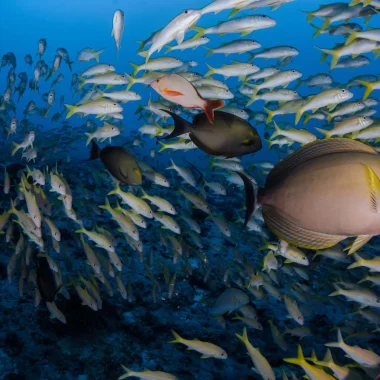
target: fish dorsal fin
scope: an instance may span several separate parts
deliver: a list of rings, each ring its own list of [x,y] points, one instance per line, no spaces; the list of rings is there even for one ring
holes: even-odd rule
[[[291,170],[309,160],[312,159],[329,154],[347,152],[360,152],[377,154],[376,150],[370,146],[352,139],[340,138],[333,138],[329,139],[317,140],[302,147],[284,159],[268,174],[266,182],[266,189],[277,183],[282,177],[287,175]]]

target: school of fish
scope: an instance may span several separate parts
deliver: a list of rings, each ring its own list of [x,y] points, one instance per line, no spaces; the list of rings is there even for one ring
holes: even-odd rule
[[[303,13],[322,57],[320,71],[308,77],[292,68],[293,60],[303,53],[290,45],[264,46],[252,38],[258,30],[276,34],[276,15],[293,0],[216,0],[200,9],[180,10],[177,16],[141,43],[131,64],[125,63],[125,73],[117,73],[114,64],[102,60],[103,47],[83,48],[75,57],[66,48],[52,47],[44,37],[36,43],[37,54],[25,52],[26,72],[18,72],[17,59],[13,52],[3,53],[0,76],[8,70],[0,103],[0,125],[2,129],[2,183],[0,231],[9,287],[17,286],[20,297],[30,294],[35,307],[43,308],[53,323],[74,324],[63,312],[74,297],[97,318],[105,299],[119,296],[126,305],[138,302],[133,276],[138,272],[147,279],[150,303],[174,302],[180,295],[181,282],[190,282],[202,301],[197,306],[208,310],[205,321],[229,332],[228,338],[194,336],[192,330],[174,326],[166,331],[167,340],[158,342],[161,346],[182,345],[200,359],[229,361],[238,356],[256,379],[341,379],[377,379],[380,375],[380,248],[377,238],[380,230],[380,118],[376,118],[380,97],[380,65],[374,74],[355,75],[380,55],[380,0],[362,0],[331,3]],[[162,379],[181,379],[181,362],[176,373],[139,368],[127,356],[119,371],[119,378]],[[124,36],[129,11],[116,10],[109,26],[116,46],[115,63],[126,41]],[[135,107],[142,124],[133,130],[123,128],[124,103],[140,102],[142,84],[149,90],[149,101]],[[344,317],[337,323],[330,321],[326,335],[318,334],[317,319],[338,309]],[[180,60],[182,50],[205,48],[204,73],[200,62]],[[202,27],[203,16],[224,12],[225,20],[210,27]],[[332,74],[345,68],[354,74],[348,83],[335,83]],[[263,150],[276,151],[275,162],[257,160],[255,153]],[[216,68],[208,64],[208,56],[224,55],[224,64]],[[89,149],[87,158],[73,161],[71,156],[74,149]],[[320,35],[328,35],[335,47],[327,48],[317,42]],[[53,125],[48,129],[33,121],[38,115]],[[59,93],[62,86],[71,87],[71,101]],[[144,143],[155,138],[156,148],[147,152]],[[60,70],[65,64],[73,76],[68,80]],[[222,35],[234,35],[231,42],[219,44]],[[31,97],[24,110],[19,107],[21,97]],[[231,349],[232,341],[240,347],[241,354]],[[166,155],[170,166],[164,167],[161,160]],[[321,355],[314,343],[325,346]],[[272,349],[282,360],[272,360]],[[372,19],[379,28],[366,26]],[[41,95],[39,87],[51,89]],[[329,70],[323,65],[328,58]]]

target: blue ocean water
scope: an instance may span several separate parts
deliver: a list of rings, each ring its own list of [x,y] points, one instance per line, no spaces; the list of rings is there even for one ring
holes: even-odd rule
[[[67,317],[67,325],[51,319],[45,305],[33,308],[33,286],[28,282],[21,297],[16,277],[8,283],[7,266],[19,239],[20,230],[5,246],[0,256],[2,267],[0,294],[0,379],[115,379],[124,374],[121,364],[135,371],[152,370],[169,372],[181,379],[259,379],[264,377],[251,370],[252,363],[243,344],[234,334],[242,334],[244,324],[226,317],[226,326],[211,318],[210,309],[215,299],[229,287],[246,289],[241,273],[262,271],[265,252],[257,250],[266,240],[275,241],[275,236],[262,225],[264,233],[240,232],[236,222],[237,215],[244,219],[244,188],[229,185],[224,178],[227,198],[208,193],[207,199],[230,224],[234,236],[230,239],[225,237],[210,220],[195,211],[192,215],[202,226],[202,248],[185,240],[181,242],[188,256],[172,263],[172,249],[160,242],[160,227],[148,220],[148,229],[141,229],[144,261],[123,242],[117,249],[126,269],[121,273],[125,286],[130,283],[133,289],[131,302],[120,298],[115,280],[108,276],[114,289],[113,298],[102,285],[103,309],[95,312],[82,305],[70,282],[79,272],[86,273],[88,269],[81,244],[75,233],[79,227],[65,216],[60,202],[45,189],[53,206],[53,217],[63,234],[60,254],[54,253],[50,237],[46,237],[46,245],[59,264],[64,281],[72,298],[68,301],[60,295],[57,303]],[[133,74],[131,63],[143,64],[145,59],[137,55],[138,43],[166,25],[183,10],[203,8],[208,3],[203,0],[171,1],[165,0],[115,1],[103,0],[3,0],[0,4],[1,56],[12,51],[17,58],[16,75],[26,71],[29,80],[33,77],[38,41],[45,37],[48,46],[43,58],[50,68],[58,47],[66,48],[73,63],[71,72],[64,61],[59,68],[65,79],[55,86],[56,98],[47,119],[36,114],[28,116],[29,130],[41,124],[34,143],[40,153],[35,163],[29,165],[45,170],[45,164],[51,168],[59,161],[60,169],[72,188],[75,208],[89,229],[98,224],[117,234],[117,226],[105,212],[96,213],[113,185],[100,163],[88,163],[89,149],[85,144],[86,120],[91,119],[100,127],[101,121],[92,116],[82,118],[75,114],[57,136],[51,134],[65,119],[65,112],[58,123],[51,122],[52,114],[63,111],[59,97],[64,96],[64,104],[75,105],[80,98],[70,86],[72,73],[80,74],[96,62],[77,62],[77,54],[84,48],[104,49],[99,62],[114,64],[117,73]],[[250,294],[251,302],[257,309],[262,329],[247,329],[251,344],[259,348],[274,370],[276,378],[281,379],[283,370],[290,379],[291,371],[300,379],[304,374],[300,367],[286,363],[282,359],[297,357],[297,344],[301,343],[305,355],[310,356],[313,348],[321,360],[325,352],[324,343],[337,340],[334,326],[351,327],[365,338],[351,339],[350,344],[373,349],[378,353],[379,335],[369,337],[377,324],[349,315],[358,309],[341,297],[327,298],[333,290],[332,282],[341,278],[356,283],[368,273],[363,271],[345,279],[346,265],[335,261],[312,261],[313,255],[308,251],[311,264],[307,279],[295,276],[273,285],[284,295],[300,283],[305,287],[302,311],[313,336],[300,339],[286,335],[287,349],[283,352],[273,338],[268,322],[273,319],[280,332],[300,326],[289,322],[283,301],[267,295],[262,298]],[[329,48],[344,41],[342,36],[321,35],[313,40],[314,30],[307,21],[305,11],[312,11],[322,4],[309,0],[297,0],[272,11],[269,7],[256,10],[255,14],[267,14],[278,22],[275,27],[256,31],[244,38],[253,38],[265,48],[288,44],[301,52],[285,67],[303,72],[301,80],[318,73],[330,74],[337,86],[345,84],[356,75],[379,74],[379,63],[370,52],[371,63],[361,68],[337,69],[330,72],[330,59],[320,63],[321,53],[315,46]],[[193,190],[177,176],[165,170],[173,159],[177,165],[189,167],[191,163],[206,172],[211,158],[200,150],[160,152],[156,139],[142,136],[140,146],[132,143],[139,134],[136,130],[148,122],[135,113],[139,105],[144,106],[151,100],[159,100],[158,93],[137,83],[131,89],[141,95],[142,100],[123,104],[122,135],[112,139],[112,145],[122,145],[138,158],[169,178],[172,185],[168,190],[145,184],[146,192],[165,198],[191,215],[191,208],[181,197],[179,189]],[[248,54],[215,55],[205,58],[206,49],[199,47],[195,50],[174,51],[167,55],[199,63],[192,70],[203,75],[208,71],[207,64],[217,68],[232,61],[247,62]],[[253,169],[252,165],[265,161],[275,164],[289,153],[285,150],[267,149],[265,124],[252,121],[263,141],[263,149],[242,159],[242,164],[261,186],[266,181],[263,172]],[[227,351],[228,360],[201,359],[199,354],[167,342],[172,339],[171,328],[185,337],[214,343]],[[27,90],[10,115],[21,121],[26,104],[33,99],[38,107],[45,108],[43,94],[49,92],[51,81],[41,80],[39,91]],[[113,13],[121,8],[125,15],[125,27],[119,53],[111,36]],[[11,141],[21,142],[23,137],[19,130],[15,138],[2,136],[2,166],[21,162],[21,154],[10,156]],[[203,15],[196,26],[209,27],[228,19],[230,9],[219,13]],[[239,34],[210,35],[209,48],[239,39]],[[164,267],[169,267],[170,279],[177,272],[175,293],[170,300],[167,295],[167,281]],[[152,281],[146,266],[150,267],[161,286],[155,303],[152,298]],[[225,79],[217,74],[212,77],[224,81],[236,95],[241,84],[236,78]],[[8,66],[0,70],[0,94],[4,93],[7,87]],[[314,128],[326,126],[325,122],[311,120],[306,129],[321,137]],[[261,68],[276,65],[276,60],[255,59],[254,63]],[[298,89],[302,96],[316,94],[320,89],[303,86]],[[331,349],[341,365],[349,363],[341,350]],[[72,134],[74,128],[79,135],[72,143],[60,150],[65,139]],[[1,212],[9,209],[10,196],[1,194]],[[294,125],[294,114],[275,119]],[[262,112],[264,103],[258,100],[249,109]],[[379,16],[374,16],[366,27],[379,27]],[[363,89],[354,88],[355,101],[362,98]],[[32,55],[33,65],[29,66],[23,61],[26,54]],[[223,180],[209,170],[208,180]],[[237,17],[253,14],[248,10],[239,13]],[[186,272],[187,264],[193,267],[193,275]],[[208,256],[208,262],[202,265],[202,254]],[[164,50],[155,54],[151,58],[163,56]],[[198,186],[193,192],[201,194],[202,186]],[[245,258],[236,261],[236,251]],[[149,156],[152,148],[156,150],[154,158]],[[321,25],[322,21],[314,18],[313,23]],[[360,25],[364,26],[362,19],[355,19]],[[225,279],[227,269],[232,277]],[[378,310],[371,309],[379,319]],[[246,108],[244,101],[237,107]],[[369,254],[376,256],[375,247]],[[88,197],[82,190],[87,187]]]

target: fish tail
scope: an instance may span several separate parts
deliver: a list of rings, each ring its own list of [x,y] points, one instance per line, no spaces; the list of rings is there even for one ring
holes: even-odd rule
[[[321,28],[320,28],[313,24],[309,24],[313,27],[314,30],[315,28],[315,32],[312,37],[313,38],[314,38],[318,37],[321,33],[322,32]]]
[[[336,290],[336,291],[329,294],[328,296],[336,296],[341,294],[341,290],[338,286],[334,284],[334,286]]]
[[[322,24],[321,29],[321,30],[325,30],[331,23],[331,20],[328,18],[326,18],[324,23]]]
[[[13,148],[11,153],[11,157],[12,156],[17,152],[19,148],[19,144],[18,144],[14,142],[12,142],[12,146]]]
[[[129,90],[133,85],[135,82],[135,78],[127,74],[125,74],[128,80],[129,81],[127,86],[126,91],[130,91]]]
[[[183,338],[173,330],[171,330],[172,333],[175,339],[171,341],[167,342],[170,343],[181,343],[183,342]]]
[[[331,135],[330,131],[325,130],[320,128],[315,128],[317,131],[324,135],[324,138],[330,138],[331,136]]]
[[[314,18],[314,14],[313,16],[312,12],[306,11],[301,11],[301,12],[306,14],[307,16],[307,22],[310,23]]]
[[[131,63],[130,64],[134,70],[132,76],[135,76],[137,73],[139,69],[139,66],[137,64]]]
[[[94,57],[97,63],[98,61],[99,63],[99,55],[104,52],[104,49],[103,49],[99,50],[100,51],[94,53]]]
[[[246,207],[245,218],[243,226],[241,231],[246,227],[250,220],[256,208],[256,197],[254,189],[254,186],[251,180],[244,174],[240,172],[236,172],[240,177],[243,181],[245,190],[246,202]]]
[[[253,94],[252,94],[250,99],[246,105],[246,107],[250,106],[254,101],[254,99],[256,96],[259,90],[260,89],[256,86],[255,85],[254,90]]]
[[[217,109],[223,107],[225,102],[223,101],[225,100],[209,100],[205,101],[204,111],[210,123],[212,124],[214,120],[214,109]]]
[[[199,26],[194,26],[191,28],[197,31],[197,33],[194,37],[193,36],[191,40],[194,40],[199,38],[205,34],[206,28],[198,27]]]
[[[302,109],[298,109],[296,113],[295,122],[296,126],[298,124],[301,118],[303,113]]]
[[[119,184],[117,184],[115,189],[109,192],[107,195],[114,195],[118,194],[118,193],[120,189]]]
[[[306,363],[305,359],[303,354],[301,345],[298,345],[297,348],[297,358],[288,358],[284,359],[284,361],[292,364],[301,364]]]
[[[357,262],[355,262],[347,267],[347,269],[351,269],[356,268],[361,266],[363,262],[363,259],[356,253],[354,253],[354,257],[356,261]]]
[[[65,106],[69,111],[67,115],[66,114],[66,119],[70,118],[75,112],[77,108],[75,105],[71,105],[65,104]]]
[[[247,332],[245,327],[244,329],[243,331],[243,335],[235,334],[242,342],[246,344],[249,343]]]
[[[362,2],[361,0],[352,0],[348,5],[351,7],[356,5]]]
[[[105,201],[105,205],[102,205],[98,206],[99,208],[107,210],[111,210],[112,209],[109,202],[108,198],[106,196]]]
[[[273,121],[274,126],[275,130],[275,131],[270,138],[271,139],[276,138],[274,137],[280,136],[282,131],[279,127],[275,121]]]
[[[127,372],[118,378],[118,379],[122,379],[133,376],[136,376],[136,373],[128,368],[121,364],[122,368]]]
[[[266,121],[267,124],[271,122],[269,121],[271,121],[273,117],[274,111],[270,110],[269,108],[263,107],[264,111],[268,114]]]
[[[357,82],[365,87],[365,91],[363,97],[364,100],[368,98],[368,97],[371,93],[373,90],[373,83],[365,81],[359,80],[357,80]]]
[[[86,83],[86,79],[82,77],[78,77],[78,80],[81,82],[78,84],[78,88],[76,89],[80,90]]]
[[[340,348],[344,343],[344,341],[340,330],[339,328],[337,334],[338,342],[334,342],[326,343],[325,346],[330,347],[338,347]]]
[[[176,166],[173,160],[171,158],[170,160],[171,164],[172,165],[164,170],[169,170],[177,168],[176,167]]]
[[[139,48],[137,52],[139,52],[143,50],[145,43],[145,41],[139,40],[136,42],[139,44]]]
[[[205,77],[211,76],[213,73],[214,75],[215,69],[208,64],[206,64],[209,69],[209,70],[205,75]]]
[[[344,29],[349,35],[350,36],[346,39],[345,44],[346,45],[350,44],[351,42],[357,38],[357,32],[354,30],[350,28],[346,27],[344,27]]]
[[[163,150],[167,149],[168,145],[163,143],[164,142],[158,141],[161,146],[161,147],[158,151],[158,153],[162,152]]]
[[[95,159],[100,158],[100,156],[101,150],[97,144],[97,143],[92,140],[91,139],[92,145],[90,156],[88,160],[90,161]]]
[[[268,149],[270,150],[274,144],[275,143],[269,140],[265,139],[264,139],[268,145]]]
[[[88,137],[86,143],[86,147],[92,140],[92,134],[90,133],[86,133],[84,134]]]
[[[208,57],[212,55],[214,51],[213,49],[205,46],[204,47],[207,51],[208,49],[208,51],[205,56],[206,57]]]
[[[173,118],[174,122],[174,129],[171,134],[160,139],[158,140],[164,140],[176,137],[186,133],[190,132],[192,128],[192,124],[187,121],[176,114],[172,112],[165,110],[160,110],[167,113]],[[161,144],[163,145],[161,149],[158,151],[160,152],[165,149],[165,144]]]
[[[79,228],[81,229],[76,230],[75,233],[82,233],[86,232],[85,227],[84,229],[83,225]]]

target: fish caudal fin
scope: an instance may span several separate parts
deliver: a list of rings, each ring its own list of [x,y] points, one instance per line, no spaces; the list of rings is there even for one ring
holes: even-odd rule
[[[12,146],[13,148],[11,153],[11,157],[12,156],[17,152],[19,148],[19,144],[18,144],[14,142],[12,142]]]
[[[205,77],[211,76],[213,73],[214,75],[215,69],[208,64],[206,64],[209,69],[209,70],[205,75]]]
[[[205,34],[206,28],[196,27],[198,26],[194,26],[191,28],[197,31],[197,33],[194,37],[193,36],[191,40],[195,40],[201,37]]]
[[[240,172],[236,172],[240,177],[243,180],[245,189],[246,201],[246,210],[244,223],[242,229],[242,230],[246,227],[252,216],[255,210],[256,204],[256,198],[254,188],[254,186],[251,180],[245,175]]]
[[[126,373],[119,377],[118,380],[124,379],[132,376],[135,376],[135,372],[133,371],[121,364],[121,365],[123,369]]]
[[[252,94],[250,99],[246,105],[246,107],[250,106],[255,100],[255,98],[259,90],[259,87],[258,86],[254,86],[254,92]]]
[[[97,144],[97,143],[92,140],[91,139],[92,144],[90,156],[88,160],[90,161],[95,159],[100,158],[101,149],[100,148]]]
[[[217,109],[223,107],[225,102],[223,101],[225,100],[209,100],[205,101],[204,111],[210,123],[212,124],[214,120],[214,109]]]
[[[132,75],[135,76],[139,70],[139,66],[133,63],[130,63],[130,64],[134,70]]]
[[[66,114],[66,119],[70,118],[75,112],[77,107],[75,105],[71,105],[65,104],[65,106],[68,110],[69,111],[67,115]]]
[[[337,336],[338,338],[338,342],[334,342],[326,343],[325,346],[330,347],[336,347],[340,348],[344,343],[340,329],[338,329]]]
[[[92,134],[90,133],[85,133],[85,134],[87,137],[86,146],[88,146],[88,145],[92,140]]]
[[[94,59],[97,61],[95,62],[99,62],[99,55],[104,52],[104,49],[103,49],[99,50],[100,51],[94,53]]]
[[[319,132],[324,135],[324,138],[330,138],[331,136],[331,135],[330,131],[329,131],[319,128],[316,127],[315,129]]]
[[[320,28],[313,24],[310,24],[313,28],[315,31],[315,32],[312,37],[312,38],[316,38],[317,37],[321,34],[322,30]]]
[[[244,328],[243,333],[243,335],[235,334],[242,342],[246,344],[250,342],[249,341],[247,333],[246,328]]]
[[[365,91],[363,97],[364,100],[368,98],[368,97],[371,93],[373,90],[373,83],[365,81],[359,80],[357,80],[357,82],[365,87]]]
[[[171,330],[172,333],[175,339],[171,341],[167,342],[170,343],[181,343],[183,342],[183,338],[173,330]]]
[[[284,361],[292,364],[296,364],[300,365],[301,364],[306,363],[305,359],[303,354],[301,345],[298,345],[297,348],[297,358],[289,358],[283,359]]]
[[[162,109],[161,111],[168,113],[173,119],[175,124],[174,129],[170,135],[169,133],[169,135],[159,139],[160,140],[164,140],[176,137],[186,133],[189,133],[191,130],[192,124],[187,121],[174,113]],[[160,151],[163,150],[162,147]]]

